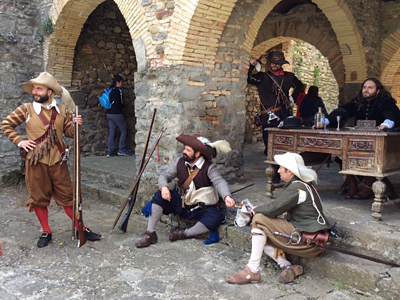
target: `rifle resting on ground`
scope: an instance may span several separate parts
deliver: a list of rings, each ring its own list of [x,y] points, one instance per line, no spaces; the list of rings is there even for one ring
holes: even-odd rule
[[[126,213],[123,218],[118,228],[125,233],[127,231],[127,227],[129,219],[135,204],[137,195],[139,188],[139,184],[138,182],[137,186],[131,189],[127,197],[127,201],[129,202],[129,206]],[[151,135],[152,129],[154,123],[155,117],[157,110],[155,107],[152,115],[151,120],[151,121],[146,140],[138,171],[139,173],[143,168],[143,166],[145,161],[148,148]]]
[[[289,240],[288,244],[299,244],[302,240],[306,242],[306,244],[324,249],[333,251],[353,256],[379,263],[396,267],[400,267],[400,264],[366,255],[343,249],[333,246],[328,243],[329,235],[324,238],[324,241],[318,239],[318,233],[313,233],[314,237],[308,237],[309,233],[305,238],[305,234],[298,231],[294,230],[291,235],[283,233],[276,231],[273,233],[277,236],[281,236],[286,238]]]
[[[80,125],[76,122],[74,122],[74,171],[73,194],[73,205],[72,228],[72,240],[75,240],[75,222],[77,219],[78,227],[78,241],[77,246],[78,248],[82,246],[86,243],[86,237],[84,233],[83,226],[82,196],[81,192],[80,161]],[[78,108],[76,105],[75,116],[78,116]]]
[[[160,133],[147,159],[144,164],[143,168],[142,169],[138,174],[134,184],[132,188],[132,190],[137,188],[137,186],[139,183],[141,177],[144,172],[146,167],[150,160],[153,154],[159,143],[164,132],[164,128],[163,128]],[[121,206],[120,210],[114,222],[111,230],[110,231],[111,234],[112,232],[115,227],[125,208],[129,201],[129,199],[127,199]]]

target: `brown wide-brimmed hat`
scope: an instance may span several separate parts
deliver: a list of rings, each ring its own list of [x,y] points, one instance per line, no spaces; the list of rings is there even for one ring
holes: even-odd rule
[[[212,157],[216,156],[217,152],[228,153],[231,149],[229,144],[227,141],[223,140],[216,141],[212,143],[208,139],[203,137],[198,134],[192,135],[181,135],[176,138],[179,142],[185,145],[189,146],[198,151],[208,160],[212,160]]]
[[[213,159],[207,148],[199,139],[196,138],[200,135],[192,135],[194,136],[188,135],[181,135],[176,138],[176,139],[183,144],[189,146],[198,151],[202,154],[209,160]]]
[[[64,87],[60,85],[57,81],[50,73],[46,72],[41,72],[38,77],[32,79],[27,82],[23,83],[22,85],[26,92],[30,93],[31,94],[33,89],[33,85],[41,85],[53,90],[54,94],[59,95],[61,95],[61,98],[67,106],[67,107],[72,113],[75,109],[75,105],[73,100],[70,94]]]
[[[273,51],[268,54],[268,60],[273,63],[278,64],[289,64],[289,63],[286,59],[285,61],[284,53],[280,51]]]
[[[38,77],[32,79],[22,84],[23,88],[29,93],[32,93],[33,85],[40,85],[45,86],[53,90],[55,94],[60,95],[63,93],[62,87],[57,81],[50,73],[46,72],[41,72]]]

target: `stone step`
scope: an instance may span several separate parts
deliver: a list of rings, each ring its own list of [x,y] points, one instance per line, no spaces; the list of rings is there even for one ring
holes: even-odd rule
[[[96,203],[100,202],[114,206],[119,207],[126,199],[129,192],[129,189],[124,189],[113,187],[105,187],[103,183],[88,181],[90,180],[84,180],[81,182],[82,192],[82,196],[84,200],[92,203]]]
[[[81,176],[83,180],[85,180],[103,184],[108,187],[123,188],[121,189],[129,188],[134,183],[137,174],[136,161],[135,156],[117,156],[110,158],[103,156],[90,156],[81,158]]]
[[[349,286],[357,289],[362,293],[378,294],[387,299],[400,299],[400,269],[369,261],[359,258],[331,251],[327,251],[314,259],[303,259],[295,258],[294,263],[298,262],[304,267],[307,274],[318,276],[323,276],[337,282],[344,287]],[[251,252],[250,226],[242,227],[237,227],[229,225],[225,225],[220,227],[221,241],[227,245]]]

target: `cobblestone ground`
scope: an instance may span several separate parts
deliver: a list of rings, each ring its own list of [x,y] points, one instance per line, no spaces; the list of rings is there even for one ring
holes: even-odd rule
[[[313,278],[306,274],[297,279],[294,283],[285,285],[278,282],[278,269],[269,261],[263,261],[262,283],[242,286],[229,285],[225,281],[225,276],[238,272],[247,262],[249,254],[221,243],[205,246],[199,238],[171,243],[167,238],[169,230],[165,224],[159,224],[159,243],[145,249],[135,249],[134,242],[139,238],[145,227],[145,220],[140,216],[132,216],[127,234],[121,234],[117,228],[111,235],[110,228],[119,208],[103,204],[97,205],[90,203],[85,207],[84,218],[88,226],[95,231],[103,234],[103,240],[94,243],[90,242],[78,249],[70,236],[70,222],[63,210],[53,204],[50,208],[50,224],[53,234],[53,240],[48,247],[40,249],[35,246],[40,233],[40,228],[34,213],[29,213],[24,204],[27,194],[23,186],[2,189],[0,195],[0,239],[4,255],[0,259],[0,299],[4,300],[25,299],[188,299],[291,299],[295,300],[312,299],[381,299],[373,295],[363,294],[338,282],[333,282],[323,278]]]

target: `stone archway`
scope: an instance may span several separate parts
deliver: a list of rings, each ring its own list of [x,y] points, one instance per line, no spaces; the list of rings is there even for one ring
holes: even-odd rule
[[[99,106],[99,96],[103,93],[105,88],[110,86],[113,76],[117,74],[123,78],[123,86],[122,86],[124,106],[123,112],[127,126],[126,150],[131,151],[135,149],[135,128],[136,122],[135,109],[134,74],[137,70],[136,57],[127,25],[120,11],[114,1],[108,0],[99,5],[89,16],[83,27],[75,49],[72,79],[71,93],[75,102],[80,108],[81,114],[85,116],[85,125],[81,130],[82,152],[86,154],[105,155],[107,148],[107,134],[108,124],[105,109]],[[115,151],[118,147],[119,135],[119,129],[114,141]]]
[[[44,52],[46,70],[53,74],[59,81],[59,82],[67,87],[71,86],[71,80],[74,55],[74,50],[84,24],[89,16],[97,6],[101,4],[105,0],[93,0],[89,1],[81,0],[61,0],[59,1],[54,1],[49,14],[53,24],[54,29],[52,33],[45,41]],[[146,65],[146,58],[154,53],[154,48],[151,44],[151,40],[148,29],[145,12],[138,1],[122,0],[114,0],[121,12],[128,26],[138,62],[138,70],[143,70]]]
[[[338,40],[345,68],[346,79],[346,83],[361,83],[367,76],[366,62],[365,55],[362,46],[362,39],[353,16],[346,4],[343,0],[333,0],[331,1],[319,0],[312,1],[319,6],[318,7],[326,16],[330,22]],[[251,24],[245,41],[243,44],[243,48],[249,52],[251,52],[253,45],[263,21],[279,1],[275,0],[273,1],[266,1],[262,2],[255,15]]]
[[[244,28],[245,32],[243,42],[239,41],[239,48],[250,54],[257,36],[262,23],[272,10],[281,0],[262,1],[261,4],[256,3],[250,8],[254,13],[247,13],[240,1],[234,0],[217,3],[211,3],[206,0],[199,0],[197,6],[181,7],[175,11],[177,17],[171,28],[172,34],[168,37],[169,45],[176,44],[175,48],[182,48],[176,58],[179,63],[198,66],[214,67],[218,60],[218,46],[223,43],[220,38],[224,39],[223,32],[227,27],[234,29]],[[362,39],[353,16],[344,0],[313,0],[326,16],[330,22],[337,37],[345,68],[346,76],[346,83],[360,83],[366,78],[367,72],[365,54],[362,47]],[[233,19],[232,14],[233,7],[241,15],[248,14],[247,18],[249,25],[240,18]],[[180,21],[179,15],[189,17],[190,21],[184,24],[183,30],[179,31],[177,25]],[[198,34],[204,31],[203,37],[198,38]],[[213,29],[211,33],[206,30],[201,28]]]
[[[324,57],[328,59],[331,69],[340,88],[343,88],[345,81],[345,69],[342,55],[339,44],[327,18],[321,11],[313,5],[302,5],[293,9],[283,16],[279,14],[269,14],[262,24],[260,28],[251,53],[251,57],[260,57],[266,50],[283,41],[294,39],[298,39],[312,45],[318,49]]]
[[[389,89],[393,96],[397,101],[399,105],[400,101],[400,29],[385,38],[382,45],[382,73],[381,80],[384,85]]]

